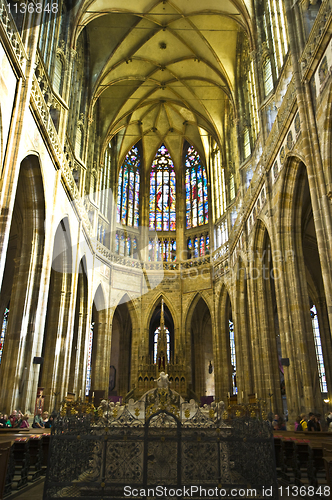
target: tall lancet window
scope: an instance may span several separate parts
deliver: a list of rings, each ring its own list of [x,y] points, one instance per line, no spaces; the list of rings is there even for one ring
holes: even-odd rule
[[[320,332],[316,307],[317,306],[313,305],[310,310],[311,314],[312,326],[313,330],[315,347],[319,378],[320,384],[320,388],[321,392],[328,392],[326,380],[326,375],[324,362],[322,348]]]
[[[1,332],[0,341],[0,365],[2,360],[3,349],[8,322],[9,308],[9,303],[8,305],[5,309],[2,320]]]
[[[186,205],[186,228],[196,227],[208,223],[208,200],[207,179],[206,170],[196,150],[191,146],[189,146],[186,153],[185,158]]]
[[[153,362],[156,363],[157,361],[158,340],[159,334],[160,336],[161,327],[159,327],[161,326],[157,327],[154,333],[153,352]],[[170,362],[170,334],[169,329],[165,326],[164,326],[166,334],[167,348],[167,361]]]
[[[132,227],[138,227],[139,223],[139,200],[140,178],[140,174],[139,170],[140,164],[140,155],[137,146],[135,146],[128,152],[120,169],[118,181],[117,217],[117,222]]]
[[[88,395],[91,388],[91,382],[92,362],[92,349],[93,341],[94,323],[93,321],[90,325],[89,339],[88,352],[87,372],[86,379],[86,389],[85,394]]]
[[[238,392],[237,388],[236,377],[236,362],[235,343],[234,330],[234,326],[233,322],[229,319],[229,328],[230,348],[231,359],[232,377],[232,391],[234,395]]]
[[[159,231],[175,231],[176,225],[176,179],[173,162],[169,153],[164,144],[158,150],[152,165],[150,176],[150,198],[149,221],[149,229]]]

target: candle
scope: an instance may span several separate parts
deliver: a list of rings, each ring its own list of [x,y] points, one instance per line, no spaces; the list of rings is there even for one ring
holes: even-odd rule
[[[258,399],[257,394],[256,392],[255,394],[255,398]]]
[[[94,393],[93,391],[92,398],[94,398]]]
[[[230,392],[228,392],[228,398],[230,398]]]
[[[242,390],[242,400],[244,398],[244,394]]]
[[[81,398],[81,389],[79,393],[79,398]]]

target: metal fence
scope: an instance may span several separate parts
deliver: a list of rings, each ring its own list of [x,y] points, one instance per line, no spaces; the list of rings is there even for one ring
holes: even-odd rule
[[[125,408],[118,418],[115,412],[88,413],[69,411],[60,413],[52,430],[48,469],[44,491],[44,500],[59,498],[68,499],[79,497],[92,500],[107,500],[121,498],[220,498],[224,496],[235,498],[255,498],[264,497],[264,489],[269,488],[269,498],[278,498],[272,431],[268,422],[255,418],[242,417],[233,419],[229,422],[218,418],[211,418],[199,409],[194,417],[180,420],[176,407],[155,406],[152,412],[150,403],[147,419],[139,420]]]

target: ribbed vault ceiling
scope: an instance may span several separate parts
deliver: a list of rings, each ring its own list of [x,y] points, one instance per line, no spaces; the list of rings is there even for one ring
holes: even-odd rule
[[[90,112],[92,117],[95,104],[99,101],[99,117],[103,140],[107,141],[117,133],[121,139],[120,162],[131,147],[141,138],[147,165],[151,162],[156,150],[163,141],[168,147],[175,161],[180,158],[184,138],[193,143],[202,155],[206,150],[208,133],[222,143],[223,135],[225,110],[233,105],[234,99],[237,37],[240,30],[245,30],[250,37],[250,1],[212,0],[175,0],[171,1],[127,0],[97,0],[88,2],[81,8],[77,17],[77,36],[86,28],[90,54],[89,76],[92,93]]]

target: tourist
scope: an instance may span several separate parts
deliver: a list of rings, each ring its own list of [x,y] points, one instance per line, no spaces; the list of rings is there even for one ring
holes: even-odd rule
[[[24,428],[28,429],[29,428],[29,424],[28,421],[29,415],[26,413],[27,414],[23,415],[22,420],[20,427],[20,428]]]
[[[319,414],[318,412],[316,415],[315,413],[316,429],[318,431],[322,431],[321,420],[320,422],[321,416],[320,412]]]
[[[46,411],[44,411],[43,414],[43,419],[44,427],[47,428],[50,426],[49,423],[49,413]]]
[[[307,422],[305,418],[306,416],[305,412],[300,415],[300,422],[297,428],[297,431],[306,431],[308,430],[307,426]]]
[[[310,431],[317,431],[316,418],[314,414],[315,413],[310,412],[309,415],[309,419],[307,425],[307,430]]]
[[[303,430],[298,428],[301,421],[301,417],[299,416],[295,419],[294,428],[295,431],[301,430]]]
[[[34,417],[33,423],[32,426],[34,428],[44,428],[44,422],[42,416],[42,409],[38,409],[37,412],[37,413]]]

